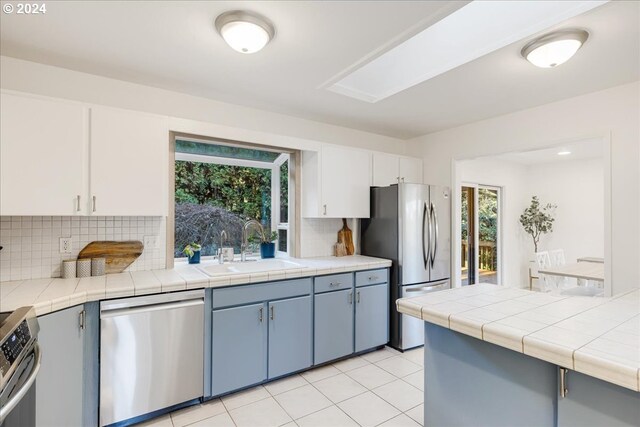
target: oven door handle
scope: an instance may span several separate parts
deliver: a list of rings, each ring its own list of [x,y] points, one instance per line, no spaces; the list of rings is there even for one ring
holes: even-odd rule
[[[5,419],[24,397],[34,383],[37,375],[41,366],[41,352],[38,344],[36,341],[33,351],[34,361],[35,359],[34,365],[28,377],[22,385],[19,391],[12,397],[6,403],[0,410],[0,424],[2,424]]]

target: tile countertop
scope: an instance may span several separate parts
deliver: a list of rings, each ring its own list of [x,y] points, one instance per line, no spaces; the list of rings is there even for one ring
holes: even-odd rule
[[[562,296],[486,284],[446,290],[419,297],[399,299],[397,305],[400,312],[503,347],[640,392],[640,289],[609,298],[600,297]]]
[[[90,301],[200,288],[220,287],[294,278],[390,267],[392,261],[376,258],[356,255],[344,257],[307,258],[303,259],[289,258],[286,259],[301,264],[301,268],[255,272],[248,274],[237,273],[209,277],[195,266],[184,263],[176,265],[174,269],[126,272],[104,276],[68,279],[53,278],[0,282],[0,312],[11,311],[21,306],[33,305],[38,316]],[[217,264],[217,261],[208,261],[201,265]]]

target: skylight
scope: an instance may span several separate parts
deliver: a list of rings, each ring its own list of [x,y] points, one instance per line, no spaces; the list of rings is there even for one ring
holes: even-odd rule
[[[608,1],[473,1],[428,28],[328,86],[328,90],[368,102],[374,103],[508,45],[537,33],[555,25],[606,3]]]

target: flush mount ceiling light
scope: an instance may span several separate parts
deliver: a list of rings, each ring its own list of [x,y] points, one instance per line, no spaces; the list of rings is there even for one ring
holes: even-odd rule
[[[265,18],[255,13],[246,11],[235,10],[226,12],[218,16],[215,21],[215,26],[217,30],[230,47],[239,52],[247,54],[258,52],[274,37],[275,33],[274,26]]]
[[[571,151],[566,150],[562,150],[557,153],[557,155],[563,156],[570,155],[571,153]]]
[[[589,34],[587,31],[575,29],[552,32],[530,42],[524,46],[521,52],[522,56],[534,65],[543,68],[553,68],[569,60],[580,48],[588,38]]]

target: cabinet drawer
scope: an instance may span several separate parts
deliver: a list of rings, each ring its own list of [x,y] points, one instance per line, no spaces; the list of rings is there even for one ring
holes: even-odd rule
[[[377,284],[387,283],[388,281],[387,272],[389,271],[386,269],[378,269],[376,270],[372,270],[356,272],[355,279],[356,287]]]
[[[314,293],[320,293],[338,290],[351,288],[353,284],[353,273],[343,273],[345,274],[340,274],[317,277],[315,278]]]
[[[282,281],[252,285],[243,285],[232,287],[212,290],[212,308],[217,308],[254,303],[259,302],[307,295],[311,295],[311,278],[303,278],[292,280]]]

